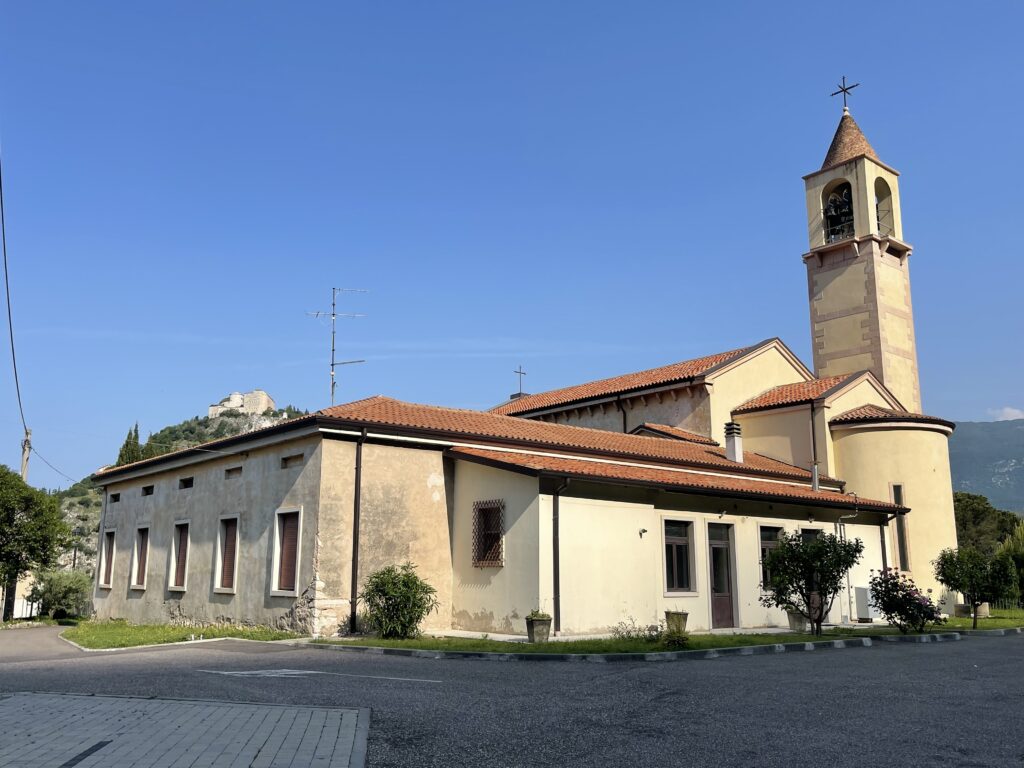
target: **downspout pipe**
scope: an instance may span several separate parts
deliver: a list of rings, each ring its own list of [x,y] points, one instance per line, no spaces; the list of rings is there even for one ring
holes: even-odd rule
[[[622,430],[624,434],[629,432],[628,431],[627,412],[622,401],[621,396],[617,396],[615,401],[617,409],[622,413]]]
[[[816,491],[820,490],[818,453],[817,448],[815,422],[814,424],[815,408],[813,400],[810,404],[810,424],[812,457],[812,490]]]
[[[354,634],[357,630],[357,613],[359,578],[359,554],[360,532],[362,459],[363,447],[367,437],[367,430],[364,426],[356,442],[353,496],[354,500],[352,538],[352,559],[349,631]]]
[[[560,541],[559,537],[560,511],[560,494],[566,490],[570,483],[570,478],[564,478],[559,486],[555,488],[552,498],[552,568],[553,590],[553,632],[558,633],[561,629],[560,573]]]

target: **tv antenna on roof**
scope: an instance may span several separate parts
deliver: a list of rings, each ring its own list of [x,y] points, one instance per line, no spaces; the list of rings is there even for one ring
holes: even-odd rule
[[[331,320],[331,345],[330,368],[330,400],[332,407],[335,403],[335,395],[337,386],[335,370],[336,366],[365,363],[364,359],[339,361],[336,360],[336,321],[338,317],[347,318],[365,317],[364,313],[338,313],[336,305],[338,293],[367,293],[368,289],[350,288],[332,288],[332,299],[330,312],[323,311],[307,312],[309,316],[316,318],[324,318],[329,316]]]

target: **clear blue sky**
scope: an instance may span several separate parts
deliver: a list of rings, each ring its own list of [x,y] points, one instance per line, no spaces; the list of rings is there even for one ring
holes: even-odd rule
[[[0,112],[14,315],[26,415],[40,453],[75,479],[112,460],[131,423],[146,432],[197,414],[230,391],[263,387],[280,403],[313,409],[327,405],[327,328],[305,313],[328,306],[331,286],[365,287],[342,307],[368,316],[342,323],[338,357],[369,360],[341,370],[340,401],[381,393],[414,401],[483,409],[516,389],[515,366],[527,369],[526,390],[537,391],[672,362],[780,336],[809,363],[805,217],[801,176],[819,167],[842,110],[828,95],[841,75],[862,83],[850,106],[881,158],[900,170],[905,237],[913,244],[913,291],[925,410],[957,420],[988,420],[1002,409],[1024,409],[1021,213],[1024,6],[1018,4],[738,4],[568,2],[242,3],[28,3],[0,2]],[[0,377],[0,462],[17,466],[21,431],[8,363]],[[29,481],[52,488],[68,482],[33,458]]]

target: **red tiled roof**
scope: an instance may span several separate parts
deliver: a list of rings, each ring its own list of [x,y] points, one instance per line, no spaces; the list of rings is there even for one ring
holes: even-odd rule
[[[917,413],[886,408],[872,404],[868,404],[845,412],[830,419],[829,424],[860,423],[895,421],[926,423],[931,423],[955,429],[955,423],[940,418]]]
[[[858,507],[889,511],[901,509],[891,503],[847,495],[832,491],[815,491],[808,486],[746,478],[728,477],[654,467],[644,467],[613,464],[569,457],[556,457],[459,447],[448,452],[456,458],[478,459],[537,472],[549,472],[599,480],[614,480],[676,487],[700,493],[712,491],[741,495],[751,495],[800,503],[853,508]]]
[[[634,390],[691,379],[706,373],[717,366],[730,361],[760,346],[758,345],[742,348],[637,372],[521,397],[490,409],[493,414],[513,415],[623,393]]]
[[[634,434],[643,431],[647,431],[657,433],[657,436],[662,436],[668,438],[709,445],[719,445],[716,441],[709,437],[668,425],[658,424],[646,422],[630,431]]]
[[[880,162],[877,155],[853,118],[847,110],[843,114],[821,168],[823,170],[839,165],[861,156],[866,156]]]
[[[741,413],[810,402],[819,398],[832,389],[840,385],[852,376],[858,374],[845,374],[775,387],[745,402],[733,410],[733,413]]]
[[[380,396],[367,399],[322,410],[317,415],[349,422],[415,429],[446,435],[548,447],[556,449],[592,452],[609,456],[662,461],[693,467],[725,469],[742,474],[765,475],[805,480],[811,475],[807,470],[751,452],[745,452],[743,464],[726,459],[724,448],[716,446],[544,422],[477,411],[414,404]]]

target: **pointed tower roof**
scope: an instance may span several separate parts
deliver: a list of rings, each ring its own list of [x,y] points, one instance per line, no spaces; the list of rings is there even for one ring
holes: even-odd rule
[[[831,144],[821,168],[823,170],[842,164],[860,156],[866,156],[877,162],[881,162],[874,150],[849,112],[848,108],[844,107],[844,111]]]

